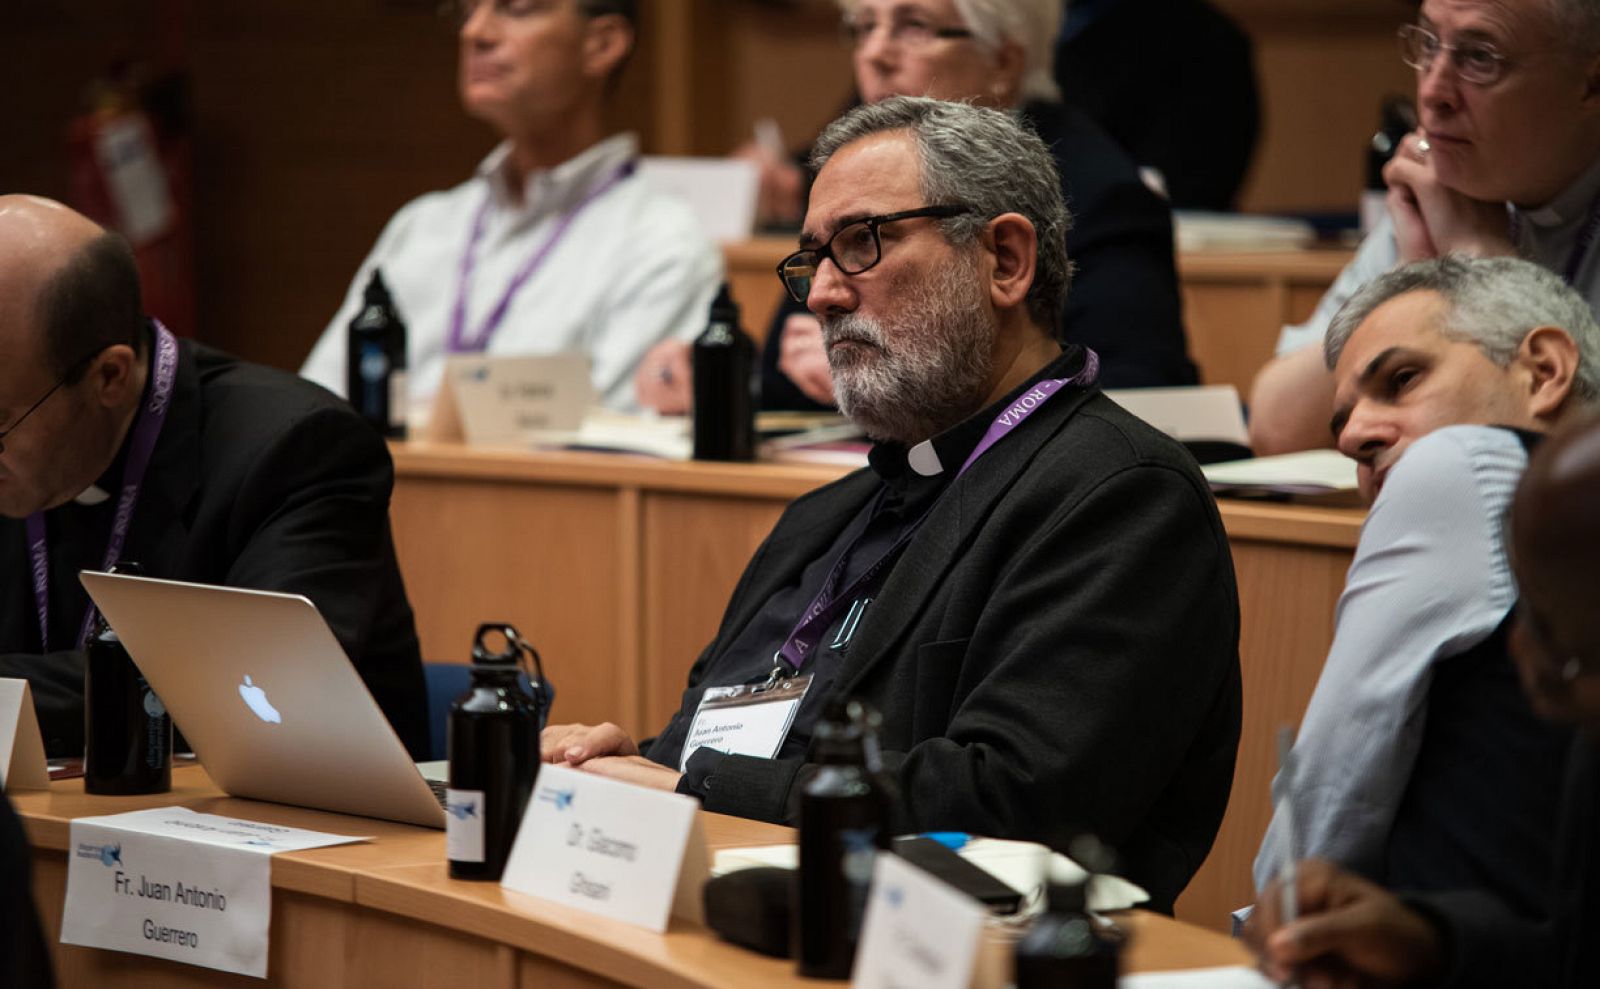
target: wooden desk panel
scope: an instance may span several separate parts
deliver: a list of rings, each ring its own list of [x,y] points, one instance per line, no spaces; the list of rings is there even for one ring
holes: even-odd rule
[[[69,988],[282,986],[313,989],[569,989],[636,985],[653,989],[744,989],[749,986],[816,986],[795,976],[791,962],[755,955],[721,941],[697,925],[675,920],[663,936],[505,890],[496,885],[448,879],[442,832],[223,797],[199,768],[184,768],[166,801],[156,798],[87,797],[80,781],[56,782],[48,793],[17,793],[15,801],[35,848],[34,896],[52,944],[58,985]],[[70,817],[111,813],[165,802],[272,823],[378,836],[371,843],[280,854],[272,862],[273,900],[269,976],[265,982],[169,961],[58,944],[66,877]],[[1133,935],[1126,966],[1133,971],[1248,963],[1244,949],[1226,938],[1166,918],[1133,911],[1116,918]],[[710,849],[793,841],[789,829],[714,815],[702,816]]]
[[[592,723],[614,720],[641,738],[659,730],[678,707],[689,667],[713,635],[740,573],[789,500],[844,473],[830,466],[682,464],[588,454],[517,454],[415,444],[396,446],[397,482],[395,525],[400,554],[424,644],[464,634],[489,615],[482,601],[495,600],[512,615],[519,602],[501,598],[495,570],[480,565],[485,553],[520,554],[519,531],[492,521],[502,515],[562,531],[540,563],[546,572],[572,576],[539,584],[541,625],[528,623],[559,689],[555,718]],[[1225,931],[1228,911],[1251,901],[1250,866],[1270,812],[1269,785],[1275,762],[1273,739],[1277,725],[1298,723],[1331,640],[1332,614],[1364,515],[1359,511],[1225,501],[1220,506],[1233,550],[1241,601],[1241,659],[1245,704],[1241,746],[1231,801],[1212,854],[1178,904],[1179,917]],[[412,527],[442,518],[456,518],[448,538],[415,538]],[[450,491],[489,493],[472,510],[460,512],[442,503]],[[569,516],[550,518],[554,494],[576,506]],[[441,658],[465,659],[464,646]],[[605,555],[622,563],[606,570]]]

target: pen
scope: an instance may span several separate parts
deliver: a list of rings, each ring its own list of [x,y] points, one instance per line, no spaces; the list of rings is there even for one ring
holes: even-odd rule
[[[1282,860],[1279,864],[1280,896],[1280,926],[1292,925],[1298,917],[1297,864],[1297,834],[1294,817],[1295,774],[1292,754],[1293,730],[1286,725],[1278,727],[1277,736],[1277,750],[1278,772],[1274,789],[1276,811],[1280,818],[1286,838],[1282,847]],[[1297,986],[1298,980],[1292,976],[1283,984],[1287,987]]]

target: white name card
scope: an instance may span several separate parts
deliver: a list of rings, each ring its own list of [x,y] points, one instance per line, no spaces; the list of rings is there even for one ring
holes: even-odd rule
[[[876,856],[869,900],[852,975],[853,989],[896,989],[907,985],[921,989],[967,989],[971,981],[987,912],[981,904],[893,854],[881,852]]]
[[[0,787],[7,791],[48,789],[49,779],[41,732],[28,681],[18,678],[0,678]]]
[[[463,441],[471,445],[525,448],[540,437],[577,431],[594,396],[587,356],[575,353],[522,356],[460,355],[448,358],[430,420],[428,438],[438,441]]]
[[[268,934],[271,912],[270,856],[274,853],[366,840],[197,813],[181,806],[75,820],[71,822],[68,875],[61,932],[61,942],[146,955],[261,978],[267,976]]]
[[[671,916],[682,916],[699,923],[702,918],[701,890],[709,870],[698,802],[686,796],[629,784],[546,763],[541,769],[501,881],[504,887],[663,933]]]

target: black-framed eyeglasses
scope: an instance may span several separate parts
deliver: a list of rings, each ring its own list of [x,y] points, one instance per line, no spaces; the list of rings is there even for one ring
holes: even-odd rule
[[[5,440],[13,433],[40,407],[54,394],[72,379],[101,352],[97,351],[74,363],[49,389],[12,423],[4,429],[0,429],[0,455],[5,452]]]
[[[1452,44],[1444,42],[1438,35],[1420,25],[1409,24],[1401,27],[1397,34],[1399,41],[1402,61],[1410,67],[1422,72],[1428,71],[1441,52],[1449,53],[1456,75],[1465,82],[1481,86],[1492,86],[1504,76],[1510,59],[1490,43],[1469,41]]]
[[[935,25],[915,14],[895,16],[888,21],[888,38],[891,43],[906,49],[920,49],[942,39],[972,38],[975,34],[967,28]],[[869,17],[847,15],[842,19],[840,28],[842,37],[846,44],[852,47],[860,47],[878,27],[879,22]]]
[[[921,217],[947,218],[974,212],[970,206],[956,204],[930,206],[862,218],[843,225],[821,247],[801,249],[784,258],[777,266],[777,273],[793,301],[804,304],[819,266],[826,259],[831,259],[842,274],[850,275],[860,274],[877,265],[883,256],[879,229],[883,224]]]

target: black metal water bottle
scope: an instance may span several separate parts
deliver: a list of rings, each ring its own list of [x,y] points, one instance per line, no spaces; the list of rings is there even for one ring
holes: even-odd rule
[[[1088,892],[1092,874],[1108,870],[1108,858],[1096,840],[1089,843],[1075,842],[1071,850],[1087,872],[1052,870],[1047,883],[1047,910],[1017,944],[1014,955],[1016,989],[1114,989],[1118,985],[1122,939],[1099,926],[1088,911]]]
[[[808,977],[842,979],[850,975],[866,905],[876,853],[889,847],[887,795],[877,780],[875,717],[860,701],[832,700],[816,728],[810,756],[818,771],[802,788],[799,807],[799,862],[796,945],[799,974]]]
[[[374,269],[365,290],[362,308],[349,325],[347,360],[347,396],[357,412],[388,438],[404,438],[406,434],[407,384],[407,351],[406,328],[379,270]]]
[[[452,703],[448,724],[447,854],[451,878],[497,881],[501,877],[537,775],[540,760],[539,741],[545,686],[537,655],[508,623],[481,624],[474,640],[471,688]],[[533,696],[523,690],[519,682],[522,656],[532,656]],[[504,647],[497,650],[486,644],[486,637],[503,637]]]
[[[740,309],[731,297],[728,284],[724,283],[711,307],[708,327],[695,340],[692,347],[693,396],[692,409],[693,455],[696,460],[747,461],[755,457],[755,403],[752,378],[756,356],[755,345],[740,327]]]
[[[85,741],[84,784],[86,792],[97,794],[146,794],[170,791],[174,726],[161,700],[149,686],[104,616],[97,613],[85,646]],[[141,576],[143,570],[135,563],[115,564],[109,572]]]

